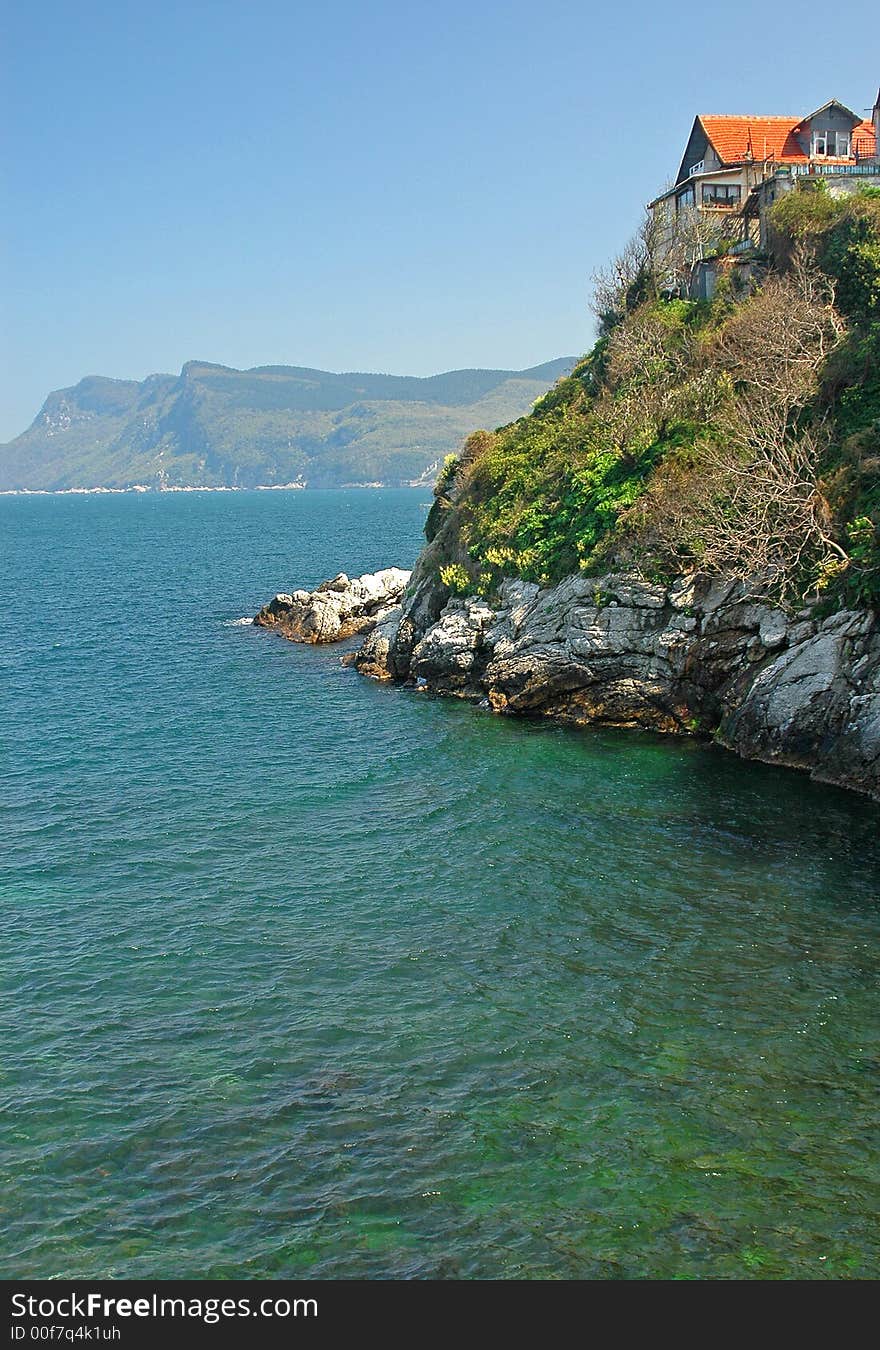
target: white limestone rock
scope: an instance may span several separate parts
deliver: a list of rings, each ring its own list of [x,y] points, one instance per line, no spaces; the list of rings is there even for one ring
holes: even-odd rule
[[[343,573],[321,584],[312,592],[301,589],[288,594],[280,592],[254,619],[255,625],[275,629],[290,640],[305,643],[331,643],[374,628],[380,615],[400,602],[411,574],[399,568],[388,568],[352,579]]]

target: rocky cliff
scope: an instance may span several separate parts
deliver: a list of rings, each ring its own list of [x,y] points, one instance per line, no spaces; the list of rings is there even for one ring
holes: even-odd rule
[[[291,594],[279,593],[258,612],[253,621],[256,626],[273,629],[291,641],[310,644],[330,643],[368,632],[388,615],[401,599],[411,573],[397,568],[389,568],[351,579],[344,573],[322,583],[312,592],[300,588]]]
[[[498,605],[476,597],[457,597],[430,581],[423,567],[399,606],[387,612],[367,637],[354,662],[364,675],[413,683],[437,692],[482,701],[501,714],[541,714],[575,724],[596,723],[674,733],[710,735],[742,756],[807,769],[815,778],[880,797],[880,631],[873,615],[844,609],[824,618],[807,608],[794,615],[750,597],[743,584],[691,574],[667,586],[652,584],[636,575],[572,576],[547,589],[516,578],[503,582]]]
[[[807,770],[814,778],[880,797],[880,626],[872,612],[842,609],[824,616],[816,605],[791,614],[751,594],[744,583],[690,572],[663,586],[631,572],[589,577],[575,574],[548,588],[515,577],[503,580],[496,601],[451,594],[436,565],[436,547],[427,547],[412,574],[393,567],[350,580],[344,573],[311,590],[277,594],[253,621],[297,643],[329,643],[365,634],[353,661],[360,674],[479,702],[499,714],[547,716],[566,723],[637,727],[663,733],[709,736],[742,756]],[[451,547],[448,529],[439,547]]]
[[[772,249],[764,256],[724,255],[727,270],[710,302],[671,294],[645,232],[617,261],[600,296],[601,336],[595,347],[523,417],[494,431],[475,431],[443,466],[426,526],[426,544],[399,604],[379,615],[355,662],[362,673],[481,701],[499,712],[712,736],[741,755],[803,768],[817,778],[880,796],[880,198],[865,192],[841,203],[808,185],[774,207]]]

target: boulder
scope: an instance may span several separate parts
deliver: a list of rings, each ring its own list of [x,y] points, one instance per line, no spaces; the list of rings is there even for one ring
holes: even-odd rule
[[[396,605],[384,611],[377,618],[374,626],[353,658],[353,663],[361,674],[375,679],[386,680],[393,678],[390,657],[391,647],[397,633],[402,613],[402,606]]]
[[[298,590],[291,593],[278,593],[253,619],[255,625],[274,629],[290,640],[305,643],[330,643],[370,631],[392,607],[399,604],[411,574],[399,568],[389,568],[351,579],[344,572],[320,584],[314,591]]]
[[[474,667],[482,647],[482,639],[486,629],[495,619],[494,611],[481,600],[456,598],[447,604],[439,621],[431,627],[413,649],[410,667],[411,675],[447,692],[473,691],[477,674]]]

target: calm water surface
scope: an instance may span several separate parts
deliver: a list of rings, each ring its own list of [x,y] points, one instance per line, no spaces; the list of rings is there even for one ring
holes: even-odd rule
[[[638,734],[564,731],[376,685],[339,666],[339,650],[301,648],[237,622],[276,590],[387,564],[411,565],[419,548],[424,491],[0,499],[0,645],[2,1012],[0,1267],[7,1277],[845,1277],[877,1274],[876,993],[880,850],[876,805],[707,748]]]

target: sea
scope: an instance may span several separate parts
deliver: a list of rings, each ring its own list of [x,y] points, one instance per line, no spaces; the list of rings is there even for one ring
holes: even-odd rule
[[[877,804],[788,770],[743,762],[713,745],[628,731],[566,729],[370,681],[341,664],[342,647],[298,647],[248,621],[274,592],[416,560],[429,492],[408,489],[0,498],[0,969],[0,1272],[7,1278],[441,1279],[856,1278],[878,1274],[877,1017],[880,820]]]

